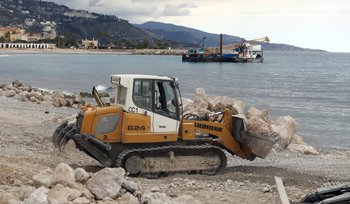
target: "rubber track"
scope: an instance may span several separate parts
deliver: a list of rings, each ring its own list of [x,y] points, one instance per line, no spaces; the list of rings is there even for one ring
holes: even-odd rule
[[[163,154],[161,153],[166,153],[170,151],[174,151],[176,155],[176,153],[180,153],[180,155],[187,156],[196,155],[200,155],[208,151],[213,151],[213,150],[219,155],[221,162],[220,166],[217,172],[218,172],[225,168],[227,164],[227,158],[225,153],[223,152],[221,148],[211,145],[206,144],[208,145],[172,145],[157,147],[148,148],[144,148],[128,149],[123,151],[119,154],[115,163],[117,167],[123,167],[126,160],[129,156],[137,155],[141,155],[141,159],[142,157],[153,156],[158,156]]]

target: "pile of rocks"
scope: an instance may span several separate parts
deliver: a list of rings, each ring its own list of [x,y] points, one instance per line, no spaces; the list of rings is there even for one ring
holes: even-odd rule
[[[0,203],[5,204],[15,203],[32,204],[59,204],[63,203],[82,204],[94,203],[101,204],[139,204],[164,203],[173,204],[188,203],[199,204],[200,202],[192,197],[185,195],[174,198],[171,198],[164,193],[161,193],[159,188],[153,188],[149,191],[144,191],[140,185],[126,177],[124,169],[120,168],[105,168],[93,174],[86,172],[83,168],[78,168],[74,170],[67,164],[62,163],[57,166],[55,170],[47,169],[33,176],[33,180],[34,186],[30,186],[22,187],[13,191],[0,193]]]
[[[198,115],[208,114],[213,116],[215,112],[223,111],[227,108],[231,109],[234,114],[240,115],[246,122],[247,130],[254,133],[265,136],[270,136],[274,132],[279,133],[280,137],[279,141],[274,147],[274,151],[280,151],[287,149],[293,152],[296,152],[304,154],[318,154],[318,151],[304,142],[302,137],[296,134],[298,128],[296,120],[290,116],[279,117],[275,123],[270,119],[269,110],[267,109],[262,111],[256,108],[252,107],[244,114],[244,104],[242,101],[232,98],[224,96],[207,96],[203,88],[197,88],[194,99],[184,99],[183,104],[185,113],[190,113]]]
[[[56,107],[71,107],[75,104],[79,104],[84,103],[82,98],[79,94],[71,96],[67,95],[60,91],[52,93],[48,91],[37,89],[39,88],[34,88],[30,85],[26,85],[18,80],[14,80],[10,86],[8,86],[4,83],[0,83],[0,96],[12,97],[16,97],[20,101],[24,102],[29,101],[38,104],[51,104]]]

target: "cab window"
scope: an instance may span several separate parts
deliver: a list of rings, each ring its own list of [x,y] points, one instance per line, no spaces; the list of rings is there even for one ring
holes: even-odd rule
[[[134,104],[138,107],[143,109],[150,110],[152,109],[152,104],[151,100],[152,92],[152,81],[150,80],[136,80],[134,81],[133,100]]]
[[[155,112],[159,114],[167,116],[173,118],[177,118],[178,114],[176,113],[178,112],[177,105],[177,100],[175,92],[173,86],[171,85],[171,81],[155,81],[155,97],[154,101],[155,105]]]

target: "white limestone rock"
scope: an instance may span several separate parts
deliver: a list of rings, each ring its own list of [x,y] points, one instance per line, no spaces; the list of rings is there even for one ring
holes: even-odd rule
[[[44,96],[39,92],[34,92],[33,96],[38,100],[41,101],[43,101]]]
[[[8,90],[3,94],[7,97],[12,97],[16,95],[16,92],[13,90]]]
[[[23,203],[26,204],[48,204],[48,200],[47,199],[49,191],[48,187],[42,186],[41,187],[37,189],[26,199],[24,199]]]
[[[295,119],[290,116],[285,116],[283,117],[279,117],[276,122],[276,123],[272,125],[273,131],[279,133],[280,137],[279,141],[278,142],[275,146],[274,149],[277,149],[275,150],[280,151],[286,148],[291,142],[293,137],[296,133],[297,129],[297,123]]]
[[[52,100],[59,99],[64,99],[65,97],[66,96],[62,93],[64,92],[59,91],[55,92],[54,94],[52,94],[51,98],[52,96]]]
[[[53,172],[51,169],[47,169],[33,176],[33,180],[35,185],[39,187],[40,186],[44,186],[48,188],[50,188],[53,182]]]
[[[271,124],[270,124],[261,118],[257,116],[253,115],[255,116],[250,117],[247,121],[247,130],[254,133],[267,137],[271,135],[272,131],[273,131],[272,128]]]
[[[64,163],[60,163],[56,168],[54,172],[53,181],[52,183],[55,184],[61,184],[65,186],[75,183],[75,177],[74,170],[68,165]]]
[[[98,199],[101,200],[107,197],[109,197],[113,199],[116,198],[121,188],[121,187],[125,173],[125,170],[121,168],[104,168],[96,173],[90,178],[86,184],[87,189]]]

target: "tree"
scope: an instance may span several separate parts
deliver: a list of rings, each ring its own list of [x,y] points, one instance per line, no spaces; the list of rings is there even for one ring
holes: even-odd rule
[[[5,35],[5,42],[10,42],[11,33],[10,32],[6,32]]]
[[[4,36],[1,36],[0,38],[0,42],[3,43],[6,41]]]
[[[148,48],[149,46],[149,42],[146,38],[145,40],[144,38],[142,46],[144,48]]]

